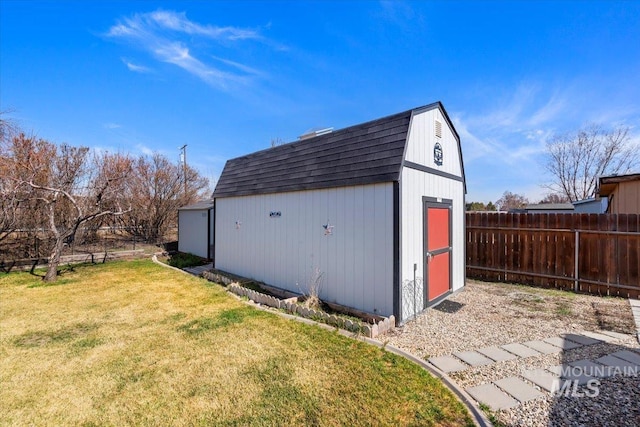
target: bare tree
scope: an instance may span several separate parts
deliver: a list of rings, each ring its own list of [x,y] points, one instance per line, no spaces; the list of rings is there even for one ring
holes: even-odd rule
[[[121,222],[130,233],[148,242],[157,242],[165,236],[168,228],[177,224],[177,211],[179,207],[195,202],[205,196],[205,192],[208,187],[208,181],[195,170],[186,165],[186,185],[187,191],[185,195],[182,166],[172,163],[163,155],[156,153],[151,156],[138,158],[134,165],[133,172],[127,186],[127,196],[133,206],[131,212],[119,218]]]
[[[20,130],[18,125],[14,119],[7,116],[14,111],[12,110],[4,110],[0,112],[0,140],[4,141],[8,141],[14,136],[18,134]]]
[[[571,201],[575,201],[594,197],[599,176],[623,173],[628,172],[632,169],[640,167],[640,147],[634,146],[631,141],[628,127],[618,126],[608,131],[597,125],[591,125],[574,133],[555,136],[546,146],[546,169],[552,174],[553,182],[544,186],[553,192],[563,194]]]
[[[28,203],[44,216],[47,222],[39,225],[48,230],[54,241],[48,261],[48,266],[44,281],[55,281],[57,277],[57,269],[65,243],[72,241],[81,225],[107,215],[121,215],[127,211],[121,206],[123,185],[131,169],[131,161],[127,156],[104,153],[91,156],[87,147],[57,146],[43,139],[28,137],[21,133],[11,139],[10,144],[4,144],[0,156],[0,181],[12,183],[13,192],[19,203]]]
[[[20,205],[20,199],[18,191],[18,185],[13,181],[6,178],[8,171],[8,163],[4,160],[8,154],[7,150],[13,137],[19,133],[19,128],[15,121],[7,115],[13,111],[9,110],[0,111],[0,242],[12,235],[20,225],[20,216],[18,212]]]
[[[499,211],[508,211],[512,209],[520,209],[524,207],[529,204],[529,200],[525,196],[518,194],[512,193],[509,191],[505,191],[502,197],[496,201],[496,206]]]
[[[556,193],[549,193],[539,202],[542,204],[551,204],[549,203],[556,204],[566,203],[570,202],[570,201],[566,194]]]

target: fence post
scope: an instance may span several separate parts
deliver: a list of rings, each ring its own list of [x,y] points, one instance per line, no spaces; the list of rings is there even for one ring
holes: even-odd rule
[[[579,287],[579,230],[576,230],[575,233],[574,256],[574,292],[578,293]]]

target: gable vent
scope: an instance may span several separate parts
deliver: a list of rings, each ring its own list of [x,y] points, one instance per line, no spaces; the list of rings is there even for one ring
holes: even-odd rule
[[[439,138],[443,137],[442,136],[442,124],[439,120],[435,120],[435,136]]]

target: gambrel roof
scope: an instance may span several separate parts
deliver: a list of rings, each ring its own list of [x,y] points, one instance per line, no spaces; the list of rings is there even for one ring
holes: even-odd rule
[[[441,103],[437,102],[426,106],[406,111],[318,136],[263,150],[227,161],[214,191],[213,198],[285,192],[371,184],[399,181],[412,114],[439,107],[448,121],[449,120]],[[454,129],[455,134],[459,146],[459,138]]]

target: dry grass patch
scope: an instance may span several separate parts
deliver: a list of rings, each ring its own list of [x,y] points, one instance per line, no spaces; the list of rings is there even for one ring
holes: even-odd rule
[[[0,425],[397,425],[472,425],[466,410],[441,384],[422,369],[395,355],[322,329],[283,319],[270,313],[250,308],[226,294],[222,287],[141,260],[77,267],[63,275],[61,285],[40,287],[40,279],[26,273],[0,274]]]

